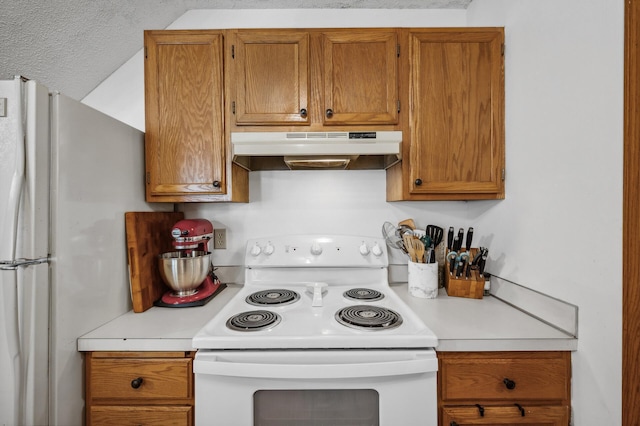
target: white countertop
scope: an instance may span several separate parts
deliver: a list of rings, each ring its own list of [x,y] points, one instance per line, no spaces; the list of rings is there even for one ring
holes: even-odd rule
[[[442,288],[436,299],[420,299],[409,295],[406,284],[395,284],[391,286],[439,338],[438,351],[516,351],[521,350],[572,351],[577,349],[577,339],[491,296],[478,299],[449,297]],[[229,299],[238,292],[240,286],[230,285],[204,307],[176,308],[153,307],[142,313],[129,312],[90,332],[78,339],[78,351],[193,351],[191,340],[198,330],[212,318]]]
[[[577,351],[577,339],[494,297],[488,295],[482,299],[449,297],[442,287],[436,299],[423,299],[410,296],[406,285],[399,284],[391,286],[436,335],[439,342],[436,351],[535,351],[539,350],[552,351]]]

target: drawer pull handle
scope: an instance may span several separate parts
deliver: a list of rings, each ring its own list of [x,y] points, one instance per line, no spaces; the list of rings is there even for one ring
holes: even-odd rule
[[[520,410],[522,418],[523,417],[525,416],[525,409],[519,404],[515,403],[514,405]]]
[[[139,377],[131,381],[131,386],[133,389],[137,389],[141,386],[143,382],[143,378],[141,377]]]
[[[457,422],[453,421],[451,421],[450,424],[450,426],[459,426],[459,424]]]
[[[515,381],[505,378],[503,381],[507,389],[512,390],[516,387],[516,385]]]
[[[483,408],[480,404],[476,404],[474,405],[478,408],[480,416],[483,417],[484,417],[484,406]]]

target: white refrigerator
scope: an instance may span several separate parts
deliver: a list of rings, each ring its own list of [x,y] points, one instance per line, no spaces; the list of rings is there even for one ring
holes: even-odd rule
[[[0,373],[0,425],[83,425],[84,414],[83,359],[77,348],[77,338],[131,309],[127,267],[124,216],[125,211],[171,210],[172,205],[148,205],[144,200],[144,134],[79,102],[49,90],[36,82],[18,77],[0,81]]]

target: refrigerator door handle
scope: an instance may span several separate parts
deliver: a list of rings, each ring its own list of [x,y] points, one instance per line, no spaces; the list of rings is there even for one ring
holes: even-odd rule
[[[15,270],[20,267],[26,267],[39,264],[47,263],[50,260],[47,256],[42,258],[34,259],[25,259],[23,258],[12,261],[0,261],[0,270]]]
[[[25,141],[24,124],[22,115],[22,111],[19,107],[18,112],[18,122],[21,123],[20,134],[16,146],[16,155],[12,178],[11,180],[6,208],[7,213],[5,217],[8,219],[7,225],[9,233],[9,239],[3,243],[9,245],[9,259],[15,259],[18,227],[18,218],[25,177],[25,160],[26,162]]]

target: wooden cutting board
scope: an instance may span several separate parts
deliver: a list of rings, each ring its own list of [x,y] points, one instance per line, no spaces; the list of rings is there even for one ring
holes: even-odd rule
[[[134,312],[138,313],[143,312],[153,306],[154,301],[158,300],[169,288],[163,281],[159,271],[158,260],[158,255],[165,252],[174,251],[172,244],[171,230],[174,224],[185,217],[183,212],[125,212],[125,223],[130,285]]]

